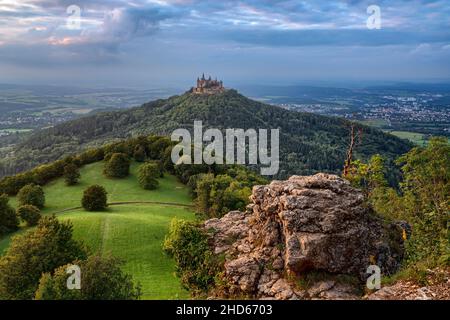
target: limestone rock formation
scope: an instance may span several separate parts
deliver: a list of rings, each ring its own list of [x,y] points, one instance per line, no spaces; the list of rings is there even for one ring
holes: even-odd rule
[[[364,281],[368,265],[377,264],[381,269],[383,274],[389,274],[396,271],[403,254],[402,229],[399,225],[385,225],[372,211],[364,201],[362,193],[350,186],[346,180],[334,175],[318,174],[312,176],[293,176],[285,181],[274,181],[267,185],[254,187],[251,197],[251,202],[246,212],[232,211],[220,219],[212,219],[205,222],[205,228],[210,232],[212,245],[215,253],[225,255],[224,272],[224,279],[228,284],[227,295],[246,295],[254,298],[269,299],[305,299],[309,298],[338,299],[349,299],[358,297],[351,287],[333,281],[322,281],[308,289],[299,289],[294,280],[299,276],[311,271],[321,271],[332,274],[343,274],[354,275]]]

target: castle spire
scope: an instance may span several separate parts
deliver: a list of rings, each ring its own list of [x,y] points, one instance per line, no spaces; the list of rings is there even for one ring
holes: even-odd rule
[[[203,74],[202,72],[202,76],[201,78],[197,77],[197,83],[196,87],[192,87],[191,92],[195,93],[196,94],[213,94],[223,92],[226,90],[223,86],[223,82],[218,80],[216,76],[214,81],[213,79],[212,81],[212,76],[210,74],[207,79],[204,72]]]

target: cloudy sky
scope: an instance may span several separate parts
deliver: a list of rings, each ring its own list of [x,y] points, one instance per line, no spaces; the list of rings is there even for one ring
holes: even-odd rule
[[[238,1],[172,0],[0,0],[0,83],[68,84],[90,86],[152,87],[189,85],[199,73],[206,72],[224,79],[226,84],[290,84],[311,81],[448,81],[450,77],[450,2],[445,0],[395,0],[349,1],[245,0]],[[371,4],[379,7],[381,20],[374,20],[376,12],[367,9]],[[380,29],[371,28],[380,21]]]

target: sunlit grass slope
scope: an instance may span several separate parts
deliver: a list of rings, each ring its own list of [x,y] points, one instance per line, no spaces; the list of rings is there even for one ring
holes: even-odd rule
[[[149,191],[140,188],[136,178],[136,174],[139,164],[134,163],[131,168],[131,173],[129,177],[124,179],[109,179],[102,176],[103,163],[99,162],[82,168],[80,183],[75,186],[67,187],[62,179],[57,180],[44,187],[46,198],[46,206],[42,214],[49,214],[56,213],[60,220],[70,220],[74,226],[74,237],[85,242],[90,248],[92,252],[110,253],[124,260],[124,271],[132,275],[134,280],[141,283],[144,299],[168,299],[187,298],[187,292],[181,289],[179,281],[174,274],[174,265],[172,260],[163,254],[162,243],[172,218],[194,219],[194,213],[190,207],[191,201],[186,186],[178,182],[175,177],[166,174],[164,178],[159,179],[160,187],[156,190]],[[92,184],[99,184],[105,187],[108,193],[108,202],[158,202],[166,204],[138,203],[134,204],[112,205],[104,212],[87,212],[82,209],[64,210],[79,207],[84,188]],[[0,253],[8,247],[11,236],[0,240]],[[11,198],[10,203],[16,207],[16,198]]]

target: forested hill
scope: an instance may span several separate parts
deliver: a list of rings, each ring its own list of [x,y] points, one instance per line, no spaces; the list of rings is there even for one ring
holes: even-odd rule
[[[3,175],[17,172],[80,150],[90,146],[102,144],[107,141],[145,134],[170,135],[173,130],[179,128],[192,128],[195,120],[203,120],[204,129],[211,127],[223,129],[228,128],[266,128],[280,128],[280,152],[281,168],[279,176],[284,177],[291,174],[309,174],[320,171],[325,172],[340,172],[344,162],[349,139],[349,122],[343,119],[290,111],[248,99],[233,89],[222,93],[213,95],[197,95],[188,93],[163,100],[157,100],[132,109],[114,112],[101,113],[71,121],[37,132],[18,146],[4,160],[1,170]],[[355,156],[364,159],[373,154],[379,153],[389,158],[395,157],[408,151],[411,147],[409,143],[375,129],[361,126],[363,133],[361,144],[357,146]]]

